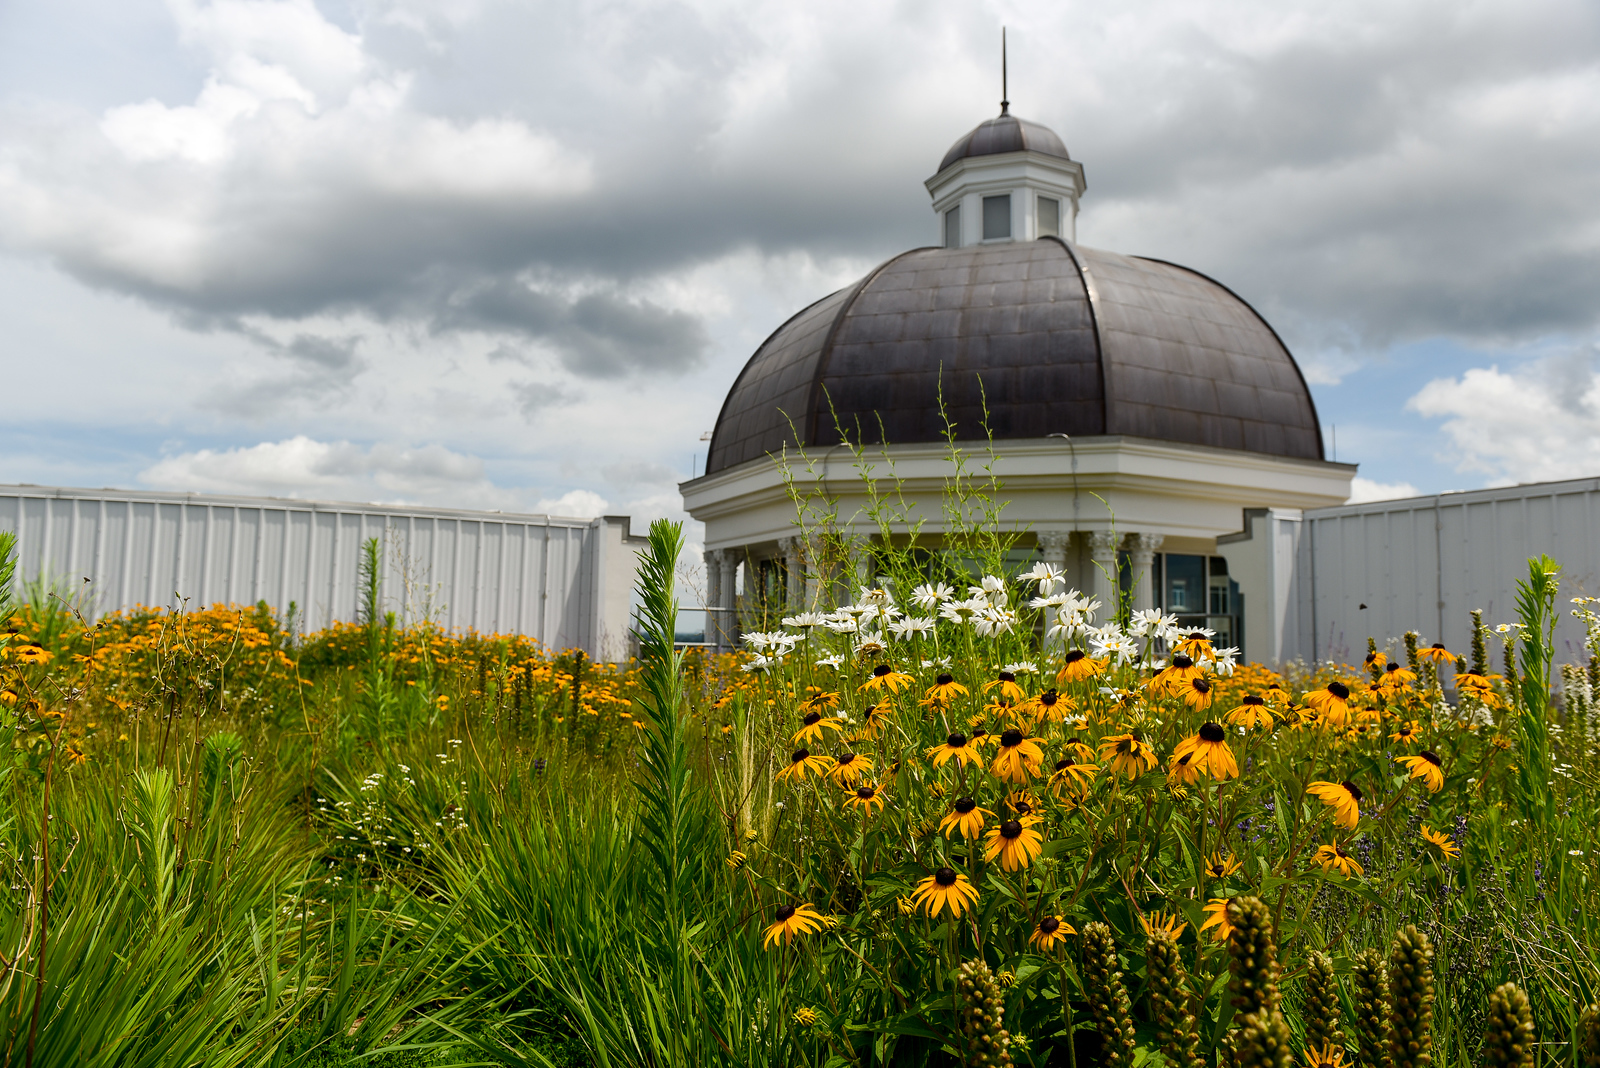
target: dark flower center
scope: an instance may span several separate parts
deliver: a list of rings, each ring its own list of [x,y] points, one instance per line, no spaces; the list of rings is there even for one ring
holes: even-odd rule
[[[1179,669],[1187,669],[1193,666],[1193,660],[1185,654],[1176,654],[1172,660],[1172,667]]]
[[[1066,757],[1057,761],[1055,765],[1055,771],[1061,771],[1073,766],[1075,762],[1071,757]]]
[[[1002,823],[1000,830],[1000,835],[1009,840],[1013,840],[1019,837],[1022,833],[1023,827],[1019,820],[1009,820]]]
[[[1341,859],[1348,859],[1349,855],[1342,847],[1336,845],[1335,849],[1337,856]]]
[[[1442,763],[1441,759],[1435,752],[1423,750],[1419,755],[1427,761],[1437,767],[1441,767]]]
[[[1008,748],[1016,747],[1021,744],[1024,738],[1021,731],[1014,729],[1008,729],[1001,734],[1001,746]]]
[[[1012,805],[1013,810],[1022,815],[1029,815],[1033,810],[1032,805],[1025,800],[1017,800]]]
[[[1214,877],[1221,877],[1225,870],[1225,866],[1220,863],[1214,863],[1209,869]]]
[[[936,685],[941,686],[946,686],[953,682],[953,676],[947,673],[942,673],[936,677]]]
[[[1379,654],[1376,652],[1369,652],[1365,658],[1365,663],[1370,664],[1376,662]]]
[[[795,750],[791,757],[792,763],[798,764],[809,758],[810,755],[808,749],[802,748]]]
[[[857,789],[856,796],[860,799],[865,800],[869,800],[874,797],[876,792],[875,788],[868,786],[862,786]]]
[[[1202,678],[1191,679],[1191,687],[1202,696],[1210,692],[1211,684]]]
[[[953,805],[954,810],[958,813],[964,815],[971,812],[976,806],[975,800],[969,797],[963,797],[956,800]]]
[[[1001,671],[998,675],[998,681],[1003,682],[1014,682],[1016,677],[1014,673],[1009,671]]]
[[[1343,781],[1341,785],[1355,800],[1359,801],[1363,799],[1361,791],[1351,781]]]
[[[1400,670],[1400,667],[1398,663],[1389,663],[1385,669],[1388,672],[1396,672]]]
[[[1265,704],[1264,699],[1256,695],[1246,695],[1242,700],[1242,704],[1246,706],[1261,706]]]
[[[888,664],[881,664],[874,668],[873,677],[882,677],[891,673],[892,669]]]
[[[1350,692],[1346,686],[1336,681],[1328,683],[1327,691],[1340,700],[1346,700],[1350,697]]]
[[[1188,636],[1188,640],[1206,640],[1206,635],[1200,632],[1191,632]]]
[[[942,867],[936,871],[934,878],[937,885],[944,887],[954,886],[957,881],[957,874],[952,868],[946,867]]]
[[[813,725],[821,720],[821,716],[820,712],[812,711],[805,716],[803,722],[805,726]]]
[[[1040,932],[1047,935],[1052,934],[1059,929],[1061,925],[1061,921],[1053,916],[1047,916],[1040,921],[1039,926]]]
[[[1056,690],[1050,689],[1040,696],[1040,703],[1045,707],[1051,707],[1058,702],[1059,696]]]
[[[839,757],[837,762],[840,767],[847,766],[852,763],[857,759],[857,755],[853,753],[847,753]]]
[[[947,736],[947,746],[954,749],[959,749],[965,747],[967,743],[967,738],[964,734],[958,733],[953,733]]]
[[[1065,662],[1070,665],[1084,658],[1085,654],[1082,650],[1070,650],[1065,657]]]
[[[1440,650],[1444,650],[1446,647],[1441,643],[1433,643],[1430,647],[1431,649]]]
[[[796,910],[794,906],[786,904],[778,907],[775,913],[775,921],[779,923],[785,922],[795,914]]]
[[[978,728],[973,732],[972,739],[975,741],[987,737],[989,733],[985,728]]]
[[[1201,740],[1211,743],[1218,743],[1224,741],[1226,734],[1225,730],[1218,724],[1211,722],[1207,722],[1202,725],[1198,733]]]

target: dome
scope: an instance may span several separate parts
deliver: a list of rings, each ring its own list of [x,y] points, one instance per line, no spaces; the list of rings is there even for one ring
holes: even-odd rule
[[[960,159],[1024,151],[1032,151],[1066,160],[1071,159],[1060,137],[1045,126],[1010,115],[1007,109],[1001,115],[982,123],[954,143],[941,161],[939,168],[941,172]]]
[[[706,469],[710,475],[797,445],[825,447],[840,443],[840,424],[869,443],[910,444],[944,441],[940,396],[961,440],[981,440],[984,408],[995,439],[1038,439],[1055,432],[1081,436],[1120,435],[1308,460],[1323,460],[1322,436],[1309,390],[1292,356],[1269,325],[1243,299],[1202,274],[1174,264],[1084,248],[1053,238],[958,248],[921,248],[896,256],[856,283],[804,308],[767,339],[750,359],[729,392],[715,427]]]

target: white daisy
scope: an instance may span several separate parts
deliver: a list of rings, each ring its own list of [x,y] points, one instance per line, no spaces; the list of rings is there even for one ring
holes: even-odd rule
[[[912,593],[912,601],[925,610],[934,610],[941,604],[953,597],[955,591],[949,586],[942,583],[931,583],[915,587]]]

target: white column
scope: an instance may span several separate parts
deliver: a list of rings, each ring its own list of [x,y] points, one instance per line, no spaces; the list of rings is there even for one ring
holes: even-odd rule
[[[1109,531],[1099,531],[1088,534],[1091,559],[1087,592],[1102,605],[1096,616],[1096,623],[1102,623],[1116,619],[1118,604],[1118,565],[1117,554],[1121,539],[1119,535]]]
[[[1130,542],[1133,587],[1132,606],[1134,610],[1147,610],[1155,606],[1153,560],[1164,541],[1164,535],[1144,533],[1132,535]]]
[[[736,571],[739,560],[735,550],[723,550],[719,562],[719,607],[725,610],[716,614],[718,621],[718,648],[731,649],[738,637],[736,609]]]
[[[1072,533],[1064,531],[1042,531],[1037,534],[1038,543],[1042,553],[1044,563],[1060,570],[1065,577],[1067,569],[1068,551]],[[1057,592],[1065,587],[1066,580],[1064,576],[1057,588],[1046,592]]]

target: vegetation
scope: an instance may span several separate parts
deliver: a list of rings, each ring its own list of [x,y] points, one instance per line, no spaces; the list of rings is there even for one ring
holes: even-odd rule
[[[1554,561],[1532,560],[1518,614],[1460,656],[1407,634],[1361,664],[1267,671],[1160,614],[1089,602],[1002,532],[984,470],[954,481],[940,540],[923,539],[859,453],[878,537],[854,540],[824,499],[796,499],[813,581],[799,604],[780,586],[753,592],[740,655],[674,650],[678,529],[658,522],[641,568],[639,661],[607,667],[506,636],[456,635],[384,613],[372,543],[360,620],[306,637],[266,605],[80,618],[62,591],[22,591],[0,565],[6,759],[0,763],[0,852],[9,869],[0,921],[0,1008],[7,1063],[50,1065],[552,1065],[1337,1064],[1381,1066],[1596,1063],[1600,969],[1600,761],[1593,710],[1597,661],[1555,669],[1550,641],[1561,579]],[[1600,618],[1583,602],[1592,654],[1600,655]]]

